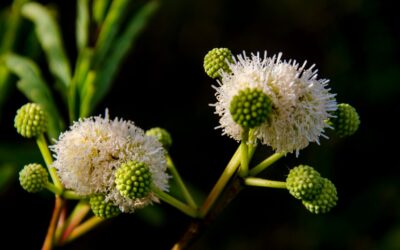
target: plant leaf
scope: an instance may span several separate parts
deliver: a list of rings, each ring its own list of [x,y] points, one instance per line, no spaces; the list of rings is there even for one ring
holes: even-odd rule
[[[79,53],[73,78],[70,85],[68,95],[68,102],[71,122],[77,119],[76,114],[78,110],[82,104],[83,96],[83,87],[87,77],[89,70],[90,72],[91,61],[93,53],[93,50],[88,48],[83,48]],[[81,100],[81,103],[77,104],[77,100]],[[79,99],[77,98],[79,93]]]
[[[99,68],[96,68],[97,75],[95,83],[95,88],[96,94],[93,98],[92,104],[92,108],[101,100],[108,91],[111,85],[112,81],[116,74],[124,57],[129,51],[133,46],[136,40],[141,32],[145,27],[149,20],[153,15],[158,8],[160,4],[156,1],[150,1],[143,6],[129,21],[127,27],[122,34],[114,42],[112,46],[119,49],[112,50],[108,53],[107,58],[103,65],[99,65]]]
[[[110,9],[105,20],[98,37],[95,48],[95,52],[93,62],[96,65],[101,64],[104,59],[105,61],[106,56],[110,49],[113,42],[119,31],[123,21],[127,7],[131,0],[114,0],[111,4]]]
[[[63,45],[59,27],[55,19],[47,8],[37,3],[31,2],[23,5],[22,10],[22,15],[27,18],[31,20],[35,25],[36,34],[41,45],[46,55],[50,70],[53,75],[66,86],[68,86],[70,82],[71,78],[71,69],[70,64],[65,52]]]
[[[110,4],[110,0],[94,0],[93,3],[93,15],[95,22],[99,25],[104,21],[106,14]]]
[[[89,34],[89,27],[90,23],[89,12],[89,0],[77,0],[77,6],[78,14],[77,12],[76,33],[77,45],[78,51],[79,51],[86,47],[87,47]]]

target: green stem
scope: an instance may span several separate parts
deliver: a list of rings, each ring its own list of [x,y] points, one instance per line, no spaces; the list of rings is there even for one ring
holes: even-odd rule
[[[168,153],[167,154],[167,162],[168,168],[172,174],[178,185],[178,186],[184,197],[189,206],[190,206],[195,209],[197,209],[197,206],[195,202],[185,184],[182,179],[173,162],[172,159]]]
[[[275,153],[260,163],[252,169],[250,170],[249,175],[251,176],[255,176],[274,163],[286,154],[283,153]]]
[[[242,133],[242,138],[240,148],[240,155],[241,161],[240,165],[239,174],[240,177],[244,177],[248,176],[248,172],[249,156],[248,151],[249,151],[247,143],[248,141],[249,130],[248,129],[244,129],[244,130]]]
[[[53,193],[57,195],[60,195],[62,192],[62,190],[56,187],[53,183],[49,182],[48,182],[45,187],[48,190]]]
[[[181,211],[187,215],[194,218],[197,218],[198,216],[197,210],[185,204],[173,197],[166,193],[162,191],[157,189],[153,189],[153,191],[160,199],[174,207]]]
[[[199,211],[199,218],[203,218],[207,215],[209,211],[216,201],[228,182],[237,170],[239,166],[240,160],[240,146],[236,151],[235,153],[226,167],[224,171],[213,188],[210,193],[206,200],[200,208]]]
[[[80,200],[86,197],[80,195],[73,191],[69,190],[63,190],[55,186],[53,183],[49,182],[48,182],[45,187],[48,190],[53,193],[57,195],[61,195],[63,198],[71,200]]]
[[[53,167],[52,166],[53,161],[52,158],[50,151],[49,151],[47,143],[43,133],[42,133],[37,137],[36,141],[38,146],[40,150],[44,160],[46,164],[52,180],[56,188],[57,187],[59,189],[63,189],[63,185],[62,185],[60,180],[56,172],[56,169]]]
[[[84,198],[86,198],[78,194],[73,191],[69,190],[62,192],[62,196],[67,199],[74,200],[80,200]]]
[[[245,179],[245,184],[251,186],[264,187],[277,188],[286,189],[286,182],[276,181],[264,179],[258,178],[250,177]]]
[[[95,216],[92,217],[83,223],[76,227],[62,243],[63,244],[70,242],[75,239],[83,235],[94,228],[99,224],[104,221],[105,221],[105,219]]]
[[[67,220],[66,225],[65,223],[65,228],[63,231],[63,233],[59,243],[61,244],[68,239],[73,231],[81,222],[86,216],[90,210],[90,205],[85,201],[81,200],[75,207],[73,211]]]

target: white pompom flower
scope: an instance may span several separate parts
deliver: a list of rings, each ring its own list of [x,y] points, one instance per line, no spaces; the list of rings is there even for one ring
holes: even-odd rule
[[[107,112],[105,117],[97,116],[79,120],[72,125],[69,130],[60,135],[58,140],[51,148],[54,153],[55,160],[53,165],[57,170],[61,180],[65,187],[74,191],[80,195],[87,196],[95,194],[104,194],[106,201],[110,201],[120,208],[121,212],[132,212],[136,209],[146,206],[154,201],[158,201],[157,197],[151,192],[145,197],[136,199],[130,199],[122,196],[116,188],[115,179],[115,174],[118,168],[124,163],[129,161],[142,162],[147,165],[152,177],[152,187],[165,191],[168,189],[168,176],[166,172],[167,168],[165,152],[161,144],[153,137],[145,135],[143,130],[135,126],[133,122],[116,118],[110,121]]]
[[[328,86],[329,80],[317,78],[317,70],[314,70],[314,65],[306,69],[306,61],[301,66],[295,61],[282,61],[280,53],[269,58],[265,52],[263,57],[258,53],[248,57],[245,53],[237,56],[229,66],[231,72],[222,72],[219,85],[215,86],[217,102],[214,104],[216,112],[220,117],[220,125],[216,128],[222,128],[223,133],[239,141],[242,137],[243,128],[234,121],[230,112],[231,100],[241,91],[248,89],[259,89],[272,100],[272,111],[267,120],[254,129],[254,135],[264,144],[271,146],[276,152],[285,153],[296,152],[296,155],[311,142],[319,143],[319,136],[325,137],[324,130],[329,126],[325,121],[332,116],[331,113],[337,109],[335,94],[330,93]]]

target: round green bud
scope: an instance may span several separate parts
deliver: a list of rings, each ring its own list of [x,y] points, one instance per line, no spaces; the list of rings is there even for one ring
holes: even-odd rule
[[[313,168],[309,166],[305,165],[300,165],[290,170],[289,174],[286,180],[286,184],[287,188],[291,195],[298,199],[305,200],[311,200],[318,196],[322,190],[323,184],[323,179],[317,171]]]
[[[18,133],[25,137],[30,138],[39,135],[47,130],[47,118],[45,112],[39,104],[31,103],[27,103],[18,110],[14,120],[14,125]]]
[[[230,112],[234,121],[238,124],[244,128],[252,128],[256,127],[260,125],[267,120],[272,110],[272,103],[269,97],[260,90],[258,89],[253,89],[247,88],[240,91],[237,95],[232,98],[230,105]]]
[[[205,71],[208,76],[214,79],[218,77],[220,77],[220,71],[224,71],[228,73],[232,72],[231,71],[229,67],[228,62],[233,64],[233,56],[230,50],[226,48],[214,48],[208,52],[204,58],[204,62],[203,66]]]
[[[46,186],[48,182],[48,173],[44,167],[42,165],[33,163],[35,164],[29,164],[24,166],[24,167],[19,173],[19,178],[20,184],[24,190],[25,190],[31,193],[35,193],[40,191],[44,189]]]
[[[146,135],[150,136],[154,136],[162,145],[165,149],[169,149],[172,144],[172,138],[170,134],[167,130],[164,129],[159,127],[154,127],[156,128],[152,128],[146,131]]]
[[[330,120],[335,130],[335,133],[340,137],[344,137],[349,136],[353,134],[357,131],[360,124],[360,119],[358,114],[355,108],[348,104],[342,103],[338,105],[338,109],[335,112],[335,118],[331,118]]]
[[[317,214],[326,213],[330,211],[337,204],[338,198],[336,189],[333,183],[329,180],[325,178],[323,178],[323,186],[321,191],[319,195],[314,198],[314,199],[309,201],[303,200],[303,204],[306,208],[308,210],[313,213]]]
[[[90,197],[90,199],[89,204],[90,202],[91,209],[96,216],[99,217],[107,219],[114,217],[120,214],[121,212],[119,208],[112,203],[108,201],[105,201],[105,196],[101,194],[97,194]]]
[[[129,161],[121,164],[120,168],[116,170],[115,177],[115,181],[117,189],[119,190],[122,196],[132,199],[142,198],[148,195],[151,189],[151,184],[152,180],[151,173],[148,166],[145,163]]]

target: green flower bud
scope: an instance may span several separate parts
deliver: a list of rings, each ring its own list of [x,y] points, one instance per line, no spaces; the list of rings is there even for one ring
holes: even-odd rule
[[[348,104],[342,103],[338,105],[338,108],[335,113],[336,118],[331,118],[330,120],[335,130],[335,133],[340,137],[344,137],[349,136],[353,134],[357,131],[360,124],[360,119],[358,114],[355,108]]]
[[[105,200],[105,196],[101,194],[97,194],[90,197],[90,201],[89,202],[92,210],[95,215],[102,218],[108,219],[116,216],[120,214],[121,212],[118,207],[114,205],[110,202],[106,202]]]
[[[269,97],[260,90],[258,89],[254,89],[246,88],[245,90],[241,90],[237,95],[233,97],[230,106],[230,112],[234,121],[238,124],[244,128],[252,128],[256,127],[260,125],[268,119],[271,113],[272,109],[272,103]]]
[[[323,186],[321,191],[320,194],[310,201],[303,200],[303,204],[306,208],[308,210],[313,213],[317,214],[326,213],[330,211],[334,206],[336,206],[338,200],[337,193],[336,189],[333,183],[329,180],[325,178],[323,178]]]
[[[152,128],[146,131],[146,135],[150,136],[154,136],[162,145],[165,149],[169,149],[172,144],[172,138],[170,134],[167,130],[164,129],[159,127],[154,127],[156,128]]]
[[[48,173],[44,167],[42,165],[33,163],[35,164],[29,164],[24,166],[24,167],[19,173],[19,178],[20,184],[24,190],[25,190],[31,193],[35,193],[40,191],[44,189],[46,186],[48,182]]]
[[[30,138],[39,135],[47,130],[47,118],[45,112],[39,104],[31,103],[27,103],[18,110],[14,120],[14,125],[18,133],[25,137]]]
[[[290,170],[290,171],[288,176],[286,180],[286,185],[291,195],[298,199],[307,200],[311,200],[318,196],[322,190],[323,184],[323,179],[317,171],[313,168],[309,166],[305,165],[300,165]]]
[[[150,191],[151,187],[152,177],[148,167],[145,163],[129,161],[121,164],[120,168],[116,170],[115,177],[115,181],[117,189],[119,190],[122,196],[132,199],[142,198],[148,195]]]
[[[231,72],[227,62],[232,63],[233,63],[233,56],[230,50],[226,48],[214,48],[205,55],[203,67],[204,66],[205,71],[208,76],[214,79],[218,77],[220,77],[220,72],[221,70],[226,72],[229,73]]]

